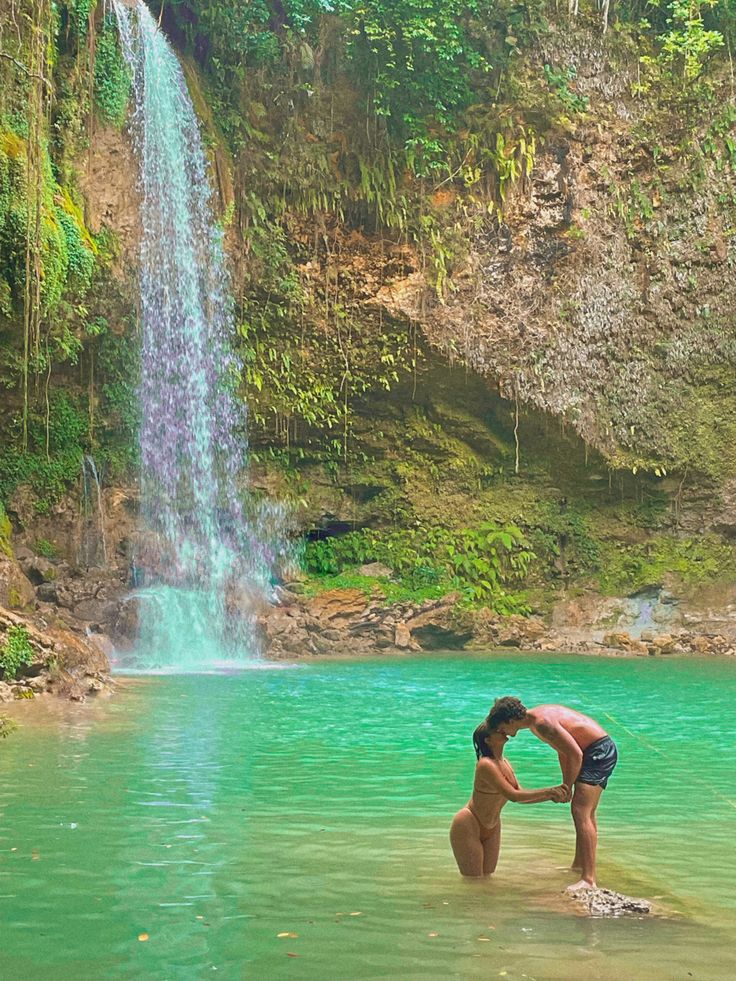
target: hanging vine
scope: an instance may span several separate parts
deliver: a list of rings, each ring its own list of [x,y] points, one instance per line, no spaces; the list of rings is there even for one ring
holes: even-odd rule
[[[22,445],[24,452],[28,447],[29,377],[32,370],[37,380],[41,365],[41,299],[43,268],[42,257],[44,170],[43,141],[50,99],[50,93],[46,78],[52,40],[50,30],[52,14],[49,0],[33,0],[28,18],[30,27],[29,70],[30,83],[26,117],[28,134],[26,142],[26,207],[27,211],[26,234],[24,300],[24,332],[22,369],[23,383]]]

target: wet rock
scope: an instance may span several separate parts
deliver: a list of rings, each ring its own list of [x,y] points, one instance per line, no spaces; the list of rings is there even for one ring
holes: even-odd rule
[[[115,642],[131,642],[137,637],[138,633],[140,614],[140,599],[135,596],[129,596],[118,607],[117,615],[111,627],[111,635]]]
[[[360,589],[332,589],[309,600],[308,608],[311,614],[323,620],[330,620],[338,618],[351,618],[361,613],[366,609],[367,603],[364,593]]]
[[[95,593],[95,585],[92,581],[84,579],[80,577],[73,577],[57,583],[57,590],[58,604],[63,607],[71,611],[80,603],[93,598]]]
[[[425,602],[416,610],[414,615],[407,621],[413,636],[423,650],[462,650],[473,638],[474,630],[472,622],[465,617],[460,617],[455,610],[455,605],[459,597],[457,593],[451,593],[439,600]]]
[[[473,638],[471,646],[477,649],[499,647],[513,647],[532,649],[540,646],[542,640],[548,633],[548,627],[540,617],[523,617],[519,615],[503,617],[485,607],[476,614],[473,624]]]
[[[113,658],[115,653],[115,647],[109,635],[102,633],[91,632],[88,636],[88,641],[104,654],[104,656],[109,659]]]
[[[94,599],[84,600],[73,607],[73,615],[81,620],[103,624],[111,624],[115,622],[118,614],[119,604],[113,601],[109,601]]]
[[[579,908],[594,917],[606,917],[637,916],[645,915],[652,912],[652,905],[649,901],[639,898],[631,897],[611,890],[598,888],[592,888],[564,894]]]
[[[36,586],[46,582],[52,582],[58,578],[58,571],[54,562],[42,556],[31,556],[31,557],[20,561],[20,565],[27,578]]]
[[[12,495],[6,506],[7,513],[15,519],[16,528],[19,525],[23,528],[31,526],[37,517],[37,512],[35,507],[36,499],[35,495],[31,488],[28,484],[20,484],[15,490]]]
[[[17,610],[31,608],[35,600],[35,589],[23,572],[17,562],[0,554],[0,606]]]
[[[393,570],[384,564],[379,562],[372,562],[359,567],[358,572],[361,575],[376,578],[390,578],[393,574]]]
[[[394,634],[394,643],[397,648],[404,649],[410,647],[412,639],[411,631],[404,622],[400,622],[396,624]]]
[[[646,644],[633,638],[626,632],[612,632],[604,635],[603,640],[603,644],[611,648],[621,650],[633,654],[649,654],[649,649]]]
[[[711,640],[709,637],[702,635],[691,636],[688,645],[690,649],[698,653],[704,654],[709,652],[711,647]]]
[[[82,700],[92,691],[109,690],[109,663],[104,653],[89,642],[88,638],[76,634],[58,622],[51,623],[41,619],[20,615],[0,607],[0,642],[9,628],[21,626],[26,630],[29,643],[33,652],[33,662],[19,672],[19,678],[11,684],[14,692],[21,690],[50,690],[62,696]]]
[[[45,603],[58,604],[58,593],[56,584],[52,582],[43,582],[36,588],[36,595],[38,600]]]
[[[322,654],[327,654],[332,652],[332,644],[325,638],[317,635],[309,639],[309,646],[313,653]]]
[[[653,649],[655,654],[671,654],[676,653],[676,643],[674,637],[670,634],[661,634],[653,637],[649,645],[651,654]]]

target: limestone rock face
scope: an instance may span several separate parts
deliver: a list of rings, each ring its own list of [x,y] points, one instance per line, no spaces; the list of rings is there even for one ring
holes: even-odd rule
[[[525,617],[517,615],[503,617],[486,608],[479,611],[474,620],[472,647],[476,649],[485,649],[501,647],[510,647],[528,649],[537,647],[540,640],[548,634],[548,628],[540,617]]]
[[[367,604],[366,598],[363,592],[357,589],[334,589],[321,594],[313,598],[309,604],[310,612],[321,620],[345,619],[362,613]]]
[[[101,647],[92,643],[85,637],[71,631],[61,622],[48,622],[39,617],[32,619],[0,607],[0,644],[10,627],[22,627],[26,630],[29,643],[33,651],[33,664],[19,670],[17,679],[5,679],[0,690],[0,700],[5,700],[8,696],[15,697],[16,692],[25,690],[38,694],[49,692],[81,701],[90,693],[110,690],[109,674],[110,668],[109,662]]]
[[[32,584],[23,572],[18,563],[4,555],[0,555],[0,606],[16,610],[31,608],[35,600],[35,591]]]
[[[412,638],[411,632],[405,623],[400,622],[396,624],[394,634],[394,643],[397,648],[404,649],[410,647]]]
[[[377,578],[390,578],[393,574],[393,570],[385,564],[378,562],[372,562],[362,566],[357,570],[360,575]]]
[[[19,563],[23,572],[30,582],[36,585],[53,582],[58,576],[58,571],[55,563],[48,559],[42,556],[31,555],[30,557],[20,559]]]
[[[603,644],[608,647],[621,650],[633,654],[648,654],[648,648],[646,643],[632,638],[629,633],[621,631],[622,632],[614,632],[604,635],[603,640]]]

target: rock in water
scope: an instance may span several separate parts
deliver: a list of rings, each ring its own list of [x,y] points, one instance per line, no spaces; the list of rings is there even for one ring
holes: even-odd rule
[[[649,914],[652,910],[652,904],[643,899],[632,897],[611,890],[598,888],[592,888],[564,894],[582,910],[591,916],[600,917],[614,917]]]

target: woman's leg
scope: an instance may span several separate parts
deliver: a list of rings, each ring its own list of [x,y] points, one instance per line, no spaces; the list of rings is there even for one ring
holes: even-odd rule
[[[501,839],[501,824],[500,820],[487,839],[483,840],[484,859],[483,864],[483,872],[487,875],[491,874],[495,871],[497,864],[499,855]]]
[[[481,877],[484,873],[484,847],[481,841],[481,829],[477,820],[468,808],[464,806],[454,817],[450,831],[450,842],[459,870],[462,875],[470,877]]]

